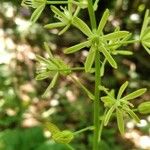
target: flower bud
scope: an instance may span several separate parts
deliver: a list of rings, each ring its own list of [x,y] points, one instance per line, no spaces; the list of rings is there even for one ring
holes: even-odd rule
[[[72,132],[68,130],[63,130],[65,131],[59,132],[57,133],[52,136],[52,137],[55,142],[65,144],[70,143],[74,136]]]

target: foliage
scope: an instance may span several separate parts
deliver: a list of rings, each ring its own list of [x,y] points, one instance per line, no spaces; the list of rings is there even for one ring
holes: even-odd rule
[[[133,46],[129,45],[130,43],[135,45],[141,43],[149,53],[147,42],[149,33],[148,24],[145,20],[149,21],[149,11],[147,10],[143,24],[146,27],[143,36],[141,31],[140,39],[129,33],[125,28],[129,29],[134,28],[137,33],[140,26],[137,28],[129,23],[124,19],[121,20],[129,26],[127,27],[123,26],[111,28],[109,23],[112,23],[110,14],[113,14],[111,9],[113,2],[111,2],[107,5],[110,9],[106,9],[103,14],[97,28],[93,29],[89,26],[88,19],[82,19],[82,12],[85,18],[87,18],[86,12],[88,5],[87,1],[72,1],[73,4],[67,2],[55,1],[58,6],[54,6],[54,1],[32,1],[28,0],[25,4],[36,9],[32,15],[31,20],[33,23],[29,31],[32,30],[38,34],[35,38],[42,37],[36,41],[31,41],[34,32],[29,33],[29,41],[33,45],[43,45],[43,41],[45,41],[44,46],[46,51],[41,52],[37,56],[37,60],[38,64],[37,69],[37,80],[44,80],[41,87],[39,81],[35,93],[30,93],[31,99],[34,99],[35,94],[38,96],[43,92],[47,85],[48,78],[53,79],[41,98],[40,106],[43,101],[42,99],[48,99],[51,94],[51,89],[52,87],[54,92],[51,98],[60,95],[59,91],[63,90],[63,94],[59,98],[59,106],[53,107],[52,110],[48,104],[38,115],[42,117],[42,112],[47,113],[56,110],[55,115],[50,115],[51,119],[50,123],[56,127],[54,131],[60,131],[55,133],[49,128],[43,128],[54,134],[50,137],[54,140],[43,141],[38,147],[38,149],[55,149],[53,147],[60,149],[66,148],[66,143],[71,142],[70,144],[76,149],[92,149],[93,136],[91,136],[93,126],[86,127],[88,123],[90,126],[93,119],[88,117],[92,114],[90,104],[95,101],[95,95],[93,91],[93,84],[95,80],[93,75],[96,73],[95,57],[97,56],[97,52],[96,48],[100,47],[99,51],[100,57],[100,69],[99,73],[102,78],[102,82],[100,86],[97,86],[101,92],[101,112],[99,115],[102,132],[102,139],[99,144],[102,149],[122,149],[123,145],[119,146],[119,144],[115,141],[121,138],[113,135],[118,134],[117,129],[111,133],[111,128],[115,128],[116,121],[112,118],[117,118],[118,128],[122,134],[124,131],[124,123],[126,123],[129,114],[134,118],[139,121],[140,115],[136,116],[136,110],[143,114],[149,113],[149,102],[141,103],[137,109],[131,107],[136,106],[140,103],[141,99],[139,98],[135,101],[129,102],[128,100],[122,101],[122,97],[118,100],[112,90],[109,91],[106,87],[115,86],[112,88],[118,88],[123,81],[130,80],[128,89],[126,91],[127,98],[131,96],[135,98],[139,95],[145,92],[145,89],[136,90],[142,87],[149,86],[147,82],[144,82],[144,77],[148,81],[148,76],[144,73],[148,66],[142,67],[142,64],[148,64],[148,57],[144,51],[133,50]],[[12,79],[12,83],[6,87],[2,103],[7,99],[11,99],[8,101],[1,108],[1,129],[9,128],[16,128],[20,127],[23,120],[24,113],[28,112],[31,104],[33,105],[34,101],[27,104],[19,98],[16,87],[8,93],[10,87],[14,87],[14,76]],[[54,40],[60,46],[56,51],[50,48],[52,46],[49,38],[44,39],[44,32],[34,28],[38,24],[34,24],[39,18],[39,22],[46,22],[45,28],[48,29],[50,34],[55,30],[50,30],[58,27],[58,35],[62,35],[59,37]],[[82,93],[75,98],[79,101],[77,102],[66,102],[67,100],[64,94],[69,90],[76,92],[76,85],[70,84],[70,79],[82,89],[91,101],[85,101],[86,97]],[[94,11],[98,10],[97,13],[97,22],[101,13],[100,6],[108,2],[99,2],[97,0],[93,6]],[[132,66],[127,74],[128,67],[121,63],[126,59],[136,64],[137,70],[132,70]],[[69,43],[65,41],[65,38],[68,33],[73,35],[75,33],[80,36],[82,35],[82,40],[71,40],[75,37],[69,36],[68,35]],[[15,110],[16,114],[15,116],[10,116],[6,113],[8,108]],[[89,52],[85,60],[82,60],[82,65],[80,55],[89,49]],[[22,71],[26,71],[26,75],[22,73],[21,81],[28,79],[28,70],[24,69]],[[68,63],[66,56],[62,55],[63,48],[66,54],[70,54],[69,57],[71,61]],[[112,113],[108,113],[109,111],[114,105],[118,105]],[[103,128],[103,122],[105,126],[111,118],[111,123],[109,123],[107,129]],[[48,17],[49,5],[50,3],[51,13]],[[55,20],[51,19],[53,12],[55,15]],[[59,79],[60,87],[57,89],[58,77]],[[80,63],[81,67],[77,63],[77,67],[71,67],[76,65],[74,62]],[[127,93],[132,93],[133,89],[137,91],[131,95]],[[6,74],[2,77],[10,78],[11,75],[6,76]],[[128,111],[123,110],[127,104]],[[3,89],[5,84],[2,79],[2,87]],[[77,74],[80,78],[76,78],[73,74]],[[69,45],[75,45],[69,48],[65,48]],[[53,21],[55,23],[48,23],[48,20]],[[101,33],[96,29],[100,27]],[[24,38],[22,34],[17,37]],[[61,5],[65,5],[65,7],[58,7]],[[119,54],[130,56],[119,56]],[[59,42],[63,38],[64,42]],[[51,55],[51,51],[56,54]],[[35,136],[40,134],[38,131]],[[144,13],[143,9],[140,15]],[[63,128],[69,128],[67,131]],[[62,143],[63,140],[64,145],[57,143]],[[82,131],[87,133],[81,134]],[[67,76],[67,80],[63,79]],[[117,90],[119,94],[121,90]],[[75,115],[81,117],[76,118]],[[52,123],[54,121],[57,126]],[[13,133],[13,129],[9,130]],[[112,68],[110,67],[117,68],[117,70]],[[63,85],[60,84],[63,80]],[[73,131],[77,129],[80,131]],[[49,19],[45,18],[46,15]],[[137,60],[141,60],[138,63]],[[28,132],[29,135],[32,132]],[[33,140],[29,138],[31,142]],[[71,54],[76,52],[76,54]],[[79,135],[75,133],[80,133]]]
[[[72,0],[64,1],[52,1],[40,0],[42,1],[34,0],[23,0],[22,5],[31,7],[36,8],[32,15],[30,20],[35,23],[41,14],[47,4],[67,4],[67,8],[60,7],[63,11],[63,12],[54,6],[51,6],[51,9],[54,13],[59,22],[46,25],[45,28],[50,29],[60,27],[64,27],[59,33],[59,35],[63,34],[72,25],[81,31],[87,37],[86,41],[71,47],[65,49],[64,53],[68,54],[76,52],[86,47],[89,48],[89,52],[84,64],[84,69],[86,73],[89,72],[90,74],[94,63],[95,81],[94,105],[94,125],[93,150],[98,150],[98,144],[101,138],[102,131],[103,125],[107,125],[114,110],[116,110],[116,114],[118,127],[121,133],[124,134],[124,123],[123,118],[124,114],[128,114],[138,122],[140,122],[140,120],[132,110],[129,106],[133,106],[134,105],[127,101],[134,99],[140,96],[146,92],[146,89],[140,89],[122,98],[121,97],[129,82],[125,82],[120,88],[116,100],[114,97],[113,93],[110,94],[105,87],[102,88],[102,84],[100,81],[100,76],[104,76],[105,64],[107,61],[113,68],[117,69],[117,65],[116,61],[112,57],[113,54],[117,55],[120,54],[129,55],[133,53],[131,52],[117,49],[121,47],[125,44],[138,42],[140,41],[149,54],[148,44],[149,36],[149,30],[147,26],[149,22],[149,10],[146,12],[143,25],[141,31],[140,39],[136,40],[131,38],[131,33],[127,31],[120,31],[120,28],[118,26],[112,33],[104,34],[103,30],[105,26],[109,16],[109,11],[107,8],[102,17],[97,27],[95,14],[96,8],[98,1],[93,6],[92,1],[87,1],[83,7],[80,2]],[[47,78],[51,74],[53,74],[53,78],[49,86],[46,91],[46,94],[49,89],[53,88],[55,84],[58,77],[59,73],[64,72],[67,70],[70,75],[71,70],[63,61],[54,58],[49,50],[49,58],[45,59],[39,56],[37,57],[40,64],[44,64],[44,67],[42,66],[39,73],[38,71],[37,79],[43,79]],[[50,128],[49,132],[52,132],[52,137],[56,142],[61,143],[68,144],[73,138],[73,134],[69,131],[62,131],[56,130],[54,134]],[[99,120],[100,110],[101,107],[99,101],[100,95],[99,87],[103,89],[108,96],[101,98],[106,108],[102,117],[101,124]],[[91,29],[83,20],[78,17],[78,15],[81,9],[87,9],[88,9],[91,26]],[[45,45],[47,50],[49,46]],[[53,130],[58,129],[56,128],[52,128]],[[50,72],[53,70],[54,74]],[[72,8],[75,7],[75,10]],[[57,70],[57,73],[54,71]],[[102,59],[103,61],[101,65]],[[67,76],[67,74],[64,75]]]

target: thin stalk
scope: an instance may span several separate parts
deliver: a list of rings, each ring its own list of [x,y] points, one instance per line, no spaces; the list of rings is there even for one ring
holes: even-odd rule
[[[88,130],[93,130],[95,128],[93,126],[89,126],[89,127],[84,128],[75,132],[74,131],[74,135],[75,135],[79,134]]]
[[[99,149],[98,146],[99,140],[100,124],[99,118],[100,112],[100,91],[98,87],[100,84],[101,83],[100,78],[100,62],[99,64],[100,54],[98,50],[96,51],[95,64],[95,93],[94,108],[94,133],[93,150],[97,150]]]
[[[100,125],[99,115],[100,113],[100,91],[98,87],[99,86],[101,82],[100,73],[100,63],[99,58],[100,60],[100,54],[97,47],[95,48],[97,48],[95,58],[95,91],[94,108],[94,131],[93,146],[93,150],[99,150],[99,146],[98,148],[99,143],[99,139]],[[88,10],[90,18],[91,26],[93,31],[97,28],[96,21],[95,13],[94,12],[92,0],[89,0],[88,3]]]

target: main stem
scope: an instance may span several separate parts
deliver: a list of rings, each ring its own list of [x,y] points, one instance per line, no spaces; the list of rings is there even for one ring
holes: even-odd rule
[[[99,115],[100,117],[100,92],[98,87],[100,84],[100,63],[99,58],[100,60],[100,54],[98,50],[96,51],[95,62],[95,93],[94,108],[94,133],[93,150],[97,150],[99,149],[98,146],[99,140],[100,124]]]
[[[100,122],[99,118],[100,112],[100,92],[98,87],[100,84],[101,79],[100,78],[100,63],[99,58],[100,60],[100,54],[98,50],[98,48],[96,49],[95,62],[95,91],[94,108],[94,131],[93,146],[93,150],[99,150],[98,146],[99,142],[99,138],[100,126]],[[92,0],[88,0],[88,10],[90,18],[91,25],[93,32],[95,31],[97,26],[96,24],[96,20],[95,13],[94,13]]]

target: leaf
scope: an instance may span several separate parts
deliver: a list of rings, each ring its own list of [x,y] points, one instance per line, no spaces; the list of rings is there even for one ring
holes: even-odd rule
[[[118,127],[121,134],[124,134],[124,123],[123,116],[123,112],[117,108],[116,107],[116,111],[117,123]]]
[[[138,111],[142,114],[150,114],[150,101],[146,102],[144,102],[139,105],[138,107]]]
[[[40,16],[45,7],[45,4],[44,4],[40,6],[32,13],[32,15],[30,19],[31,22],[35,23]]]
[[[80,80],[76,79],[75,77],[71,76],[72,80],[80,86],[88,96],[90,99],[94,100],[94,95],[81,83]]]
[[[36,55],[36,60],[40,63],[49,64],[51,62],[49,60],[45,58],[40,56],[41,55]]]
[[[69,23],[68,25],[63,28],[58,34],[59,35],[61,35],[69,29],[70,25]]]
[[[22,0],[21,6],[28,7],[32,7],[32,1],[30,0]]]
[[[100,47],[101,50],[100,50],[108,61],[112,67],[116,69],[117,67],[117,65],[115,61],[108,51],[107,52],[106,48],[103,46]]]
[[[95,47],[96,46],[92,46],[90,49],[87,57],[84,65],[85,66],[85,70],[86,72],[90,72],[94,61],[96,52]]]
[[[38,60],[41,65],[41,67],[43,63],[45,70],[46,68],[51,71],[53,70],[57,70],[57,66],[58,68],[57,63],[56,65],[54,61],[52,60],[55,60],[50,58],[50,60],[42,57],[38,55],[36,55],[37,62]]]
[[[105,68],[106,60],[107,62],[106,57],[102,63],[100,70],[100,75],[101,77],[104,76]]]
[[[80,30],[86,35],[89,37],[93,35],[92,31],[90,29],[85,22],[80,19],[81,18],[75,17],[74,16],[72,23],[72,24]]]
[[[150,49],[143,44],[142,44],[144,48],[148,53],[150,56]]]
[[[122,100],[127,100],[125,101],[130,100],[131,100],[136,98],[142,95],[146,92],[147,89],[145,88],[141,88],[143,89],[140,89],[129,94],[121,99]]]
[[[61,17],[61,22],[63,19],[64,22],[68,22],[68,18],[66,17],[64,13],[63,13],[58,9],[54,6],[51,6],[51,10],[57,15],[60,17]],[[59,18],[59,20],[60,20],[60,19]]]
[[[95,0],[93,7],[94,11],[96,11],[98,7],[99,0]]]
[[[119,31],[115,32],[102,36],[104,40],[114,40],[118,39],[118,40],[122,38],[123,38],[129,34],[129,32],[127,31]]]
[[[101,101],[103,102],[105,107],[112,107],[112,105],[114,105],[116,101],[109,96],[103,96],[105,97],[101,97]]]
[[[65,26],[66,24],[62,22],[58,22],[56,23],[51,23],[44,26],[44,28],[49,29],[51,29]]]
[[[117,54],[124,55],[132,55],[134,53],[132,51],[122,50],[117,50],[111,53],[115,54],[113,55],[119,55]]]
[[[56,83],[57,79],[59,75],[58,71],[53,78],[51,82],[42,96],[44,97],[51,88],[53,88]]]
[[[117,99],[118,101],[121,97],[123,93],[127,87],[128,85],[128,81],[127,81],[123,84],[122,85],[119,90],[117,97]]]
[[[148,17],[149,15],[149,10],[146,10],[145,17],[144,15],[144,20],[141,31],[140,38],[141,39],[146,28],[147,28],[149,21]]]
[[[142,37],[142,41],[145,41],[147,40],[150,39],[150,27],[147,27],[145,30]],[[150,19],[150,18],[149,18]],[[149,21],[150,21],[150,20]]]
[[[104,12],[99,24],[97,31],[97,34],[100,35],[103,30],[104,26],[105,26],[109,16],[109,11],[110,10],[106,9],[105,12]]]
[[[148,40],[148,42],[146,41],[141,42],[144,43],[142,44],[150,48],[150,44]],[[150,38],[149,39],[150,41]]]
[[[108,123],[112,114],[116,107],[114,104],[108,111],[105,117],[104,121],[104,125],[105,127]]]
[[[138,123],[140,123],[140,120],[138,116],[130,109],[126,109],[127,113]]]
[[[87,41],[83,42],[79,44],[73,46],[66,49],[65,49],[64,53],[68,54],[73,53],[82,49],[82,48],[87,47],[90,45],[90,41]]]
[[[44,45],[45,49],[49,55],[49,56],[52,60],[53,56],[50,49],[48,45],[48,43],[44,42]]]
[[[49,77],[51,72],[49,71],[47,72],[43,72],[39,74],[36,76],[36,80],[41,80],[45,79]]]

